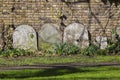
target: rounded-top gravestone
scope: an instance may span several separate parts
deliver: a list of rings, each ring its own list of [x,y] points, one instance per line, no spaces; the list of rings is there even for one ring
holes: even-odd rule
[[[13,34],[13,46],[14,48],[18,48],[28,50],[26,49],[33,50],[37,50],[37,39],[35,30],[30,26],[28,25],[21,25],[19,26],[15,29],[15,30]]]
[[[44,24],[41,28],[41,29],[38,33],[38,37],[39,49],[47,50],[51,48],[52,46],[52,45],[61,43],[62,39],[61,32],[59,26],[55,24],[47,23],[48,24]]]
[[[78,23],[73,23],[71,24],[65,28],[64,33],[64,42],[71,43],[69,44],[74,44],[80,47],[81,48],[85,48],[89,46],[89,39],[88,32],[87,28],[83,25]]]

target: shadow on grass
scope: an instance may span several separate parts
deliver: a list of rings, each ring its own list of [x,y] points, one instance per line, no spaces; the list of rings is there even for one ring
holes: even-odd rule
[[[66,75],[74,73],[85,73],[92,72],[90,73],[95,72],[96,73],[102,71],[109,71],[110,69],[114,70],[118,70],[118,68],[110,68],[106,70],[100,70],[94,69],[90,69],[84,68],[86,69],[81,68],[83,69],[72,67],[65,66],[63,67],[58,67],[47,69],[39,69],[35,70],[37,69],[33,70],[35,69],[29,70],[23,70],[15,71],[11,72],[13,71],[9,72],[8,71],[6,72],[0,73],[0,79],[5,79],[3,78],[7,79],[6,78],[10,79],[14,78],[15,79],[30,78],[37,77],[42,77],[40,78],[45,77],[50,77]],[[77,78],[82,79],[103,79],[101,80],[105,79],[109,79],[107,78],[103,78],[105,77],[99,78],[93,78],[96,76],[92,77],[86,77],[88,76],[84,77],[80,77],[82,78],[76,77],[73,79],[79,79]],[[119,79],[120,77],[112,77],[112,75],[110,79]],[[53,80],[55,79],[53,78],[52,78]]]

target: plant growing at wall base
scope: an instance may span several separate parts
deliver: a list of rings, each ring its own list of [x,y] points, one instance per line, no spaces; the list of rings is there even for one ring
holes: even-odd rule
[[[113,29],[112,34],[112,41],[110,38],[108,41],[108,45],[107,49],[110,54],[115,54],[119,52],[120,52],[120,38],[117,33],[115,29]]]
[[[75,45],[66,43],[62,43],[55,45],[54,50],[55,53],[61,55],[67,55],[80,53],[80,48]]]
[[[114,43],[112,42],[109,43],[107,49],[110,54],[115,54],[119,52],[120,52],[120,40],[118,40],[118,41]]]
[[[86,48],[81,50],[81,53],[84,55],[92,56],[96,54],[97,54],[97,52],[99,49],[100,48],[96,45],[92,43],[91,43],[89,47]]]
[[[0,55],[3,57],[16,57],[14,58],[21,56],[26,56],[31,55],[35,52],[29,50],[19,49],[7,49],[3,51],[2,50]]]
[[[54,48],[54,52],[57,54],[61,55],[65,53],[65,49],[66,43],[59,43],[61,44],[56,44]]]

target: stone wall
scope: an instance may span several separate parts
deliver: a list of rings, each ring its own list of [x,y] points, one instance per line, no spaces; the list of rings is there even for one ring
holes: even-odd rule
[[[100,35],[106,35],[110,38],[112,29],[118,26],[120,26],[120,6],[116,7],[115,8],[114,4],[110,7],[109,2],[108,4],[104,4],[101,0],[90,0],[90,3],[86,2],[89,0],[0,0],[0,19],[2,24],[2,21],[4,25],[7,26],[13,25],[16,27],[20,25],[25,24],[32,26],[36,31],[39,31],[42,25],[46,23],[54,23],[60,25],[61,20],[60,20],[59,16],[64,15],[66,19],[63,20],[63,23],[67,26],[72,23],[75,22],[79,22],[83,24],[87,27],[90,32],[92,37],[94,37]],[[65,2],[62,2],[63,1]]]

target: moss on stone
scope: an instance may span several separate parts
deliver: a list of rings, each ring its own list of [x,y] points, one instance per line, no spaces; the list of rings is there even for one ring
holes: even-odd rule
[[[39,40],[39,50],[46,52],[48,52],[53,51],[53,46],[55,45],[42,41],[43,40]]]

